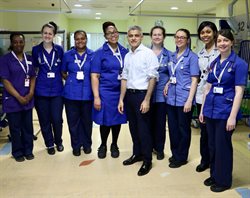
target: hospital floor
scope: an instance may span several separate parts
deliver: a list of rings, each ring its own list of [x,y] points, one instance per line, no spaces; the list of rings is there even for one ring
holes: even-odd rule
[[[234,158],[233,185],[231,189],[221,193],[217,193],[211,192],[209,188],[203,185],[203,181],[209,177],[209,169],[199,174],[194,170],[200,161],[199,150],[199,130],[192,127],[192,140],[189,155],[188,164],[176,169],[172,169],[168,167],[168,159],[171,154],[169,148],[168,130],[165,151],[165,159],[160,161],[153,154],[153,169],[146,175],[141,177],[137,176],[137,172],[141,166],[141,162],[126,167],[122,165],[123,160],[131,156],[132,144],[128,128],[128,125],[123,125],[121,131],[118,143],[120,150],[120,157],[115,159],[111,157],[109,150],[105,159],[98,159],[97,154],[97,149],[100,144],[100,136],[98,126],[94,126],[92,136],[93,140],[92,153],[87,155],[82,151],[81,156],[77,157],[72,155],[72,150],[70,146],[70,142],[68,128],[64,113],[63,137],[65,150],[52,156],[47,154],[41,134],[39,131],[39,125],[35,114],[34,117],[34,129],[38,138],[34,143],[34,151],[35,159],[30,161],[16,162],[11,156],[10,144],[8,141],[8,127],[4,128],[0,133],[0,198],[164,198],[242,198],[250,198],[250,150],[246,147],[249,140],[250,128],[245,125],[244,122],[240,122],[233,136]],[[110,134],[108,147],[110,146],[111,136]]]

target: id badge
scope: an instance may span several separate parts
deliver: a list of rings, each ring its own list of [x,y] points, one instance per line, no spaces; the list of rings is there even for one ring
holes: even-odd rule
[[[30,85],[30,79],[29,78],[25,78],[24,85],[25,87],[29,87]]]
[[[176,84],[176,77],[171,76],[170,79],[170,83],[172,84]]]
[[[47,74],[47,78],[55,78],[55,73],[53,72],[48,72]]]
[[[122,80],[122,75],[120,74],[119,73],[117,78],[118,80]]]
[[[223,94],[223,87],[214,87],[213,89],[213,93],[222,94]]]
[[[78,80],[83,80],[84,79],[84,75],[83,71],[78,71],[76,77]]]

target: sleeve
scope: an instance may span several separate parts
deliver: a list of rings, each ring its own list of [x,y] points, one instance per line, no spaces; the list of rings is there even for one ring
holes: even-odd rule
[[[199,64],[198,60],[198,56],[197,55],[193,53],[190,58],[190,75],[193,76],[199,76],[200,72]]]
[[[33,66],[35,67],[39,67],[38,56],[38,50],[36,46],[32,48],[32,58]]]
[[[31,63],[30,67],[28,68],[30,68],[29,75],[33,77],[34,76],[36,76],[34,65],[33,61],[32,56],[28,56],[28,59]]]
[[[235,78],[235,85],[238,86],[236,85],[243,86],[241,85],[245,86],[247,85],[248,69],[248,64],[244,61],[241,59],[239,57],[237,62],[236,60]]]
[[[68,54],[66,52],[63,57],[62,62],[61,71],[66,72],[68,71],[67,65],[68,63],[67,58]]]
[[[90,64],[91,64],[91,73],[100,73],[101,71],[101,60],[102,62],[101,55],[101,51],[97,50],[99,51],[94,52],[93,57]]]
[[[9,69],[8,64],[7,56],[4,56],[0,58],[0,77],[3,79],[9,79],[10,73]]]
[[[121,76],[122,74],[122,79],[125,80],[127,80],[128,76],[128,54],[126,54],[124,60],[124,65],[123,70]]]
[[[151,54],[151,50],[146,57],[148,65],[147,77],[150,79],[151,78],[157,78],[157,80],[159,79],[159,75],[158,71],[159,65],[157,57],[153,52],[153,50]]]

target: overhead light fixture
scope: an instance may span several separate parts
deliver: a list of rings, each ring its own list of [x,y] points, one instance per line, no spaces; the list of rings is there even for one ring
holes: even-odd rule
[[[80,2],[90,2],[92,0],[77,0]]]
[[[95,17],[95,19],[100,20],[102,18],[100,17]]]
[[[97,15],[102,15],[102,13],[96,12],[98,13],[94,13]]]
[[[80,4],[75,4],[74,7],[82,7],[82,5]]]
[[[194,1],[192,0],[187,0],[188,3],[192,3]]]
[[[176,7],[172,7],[169,9],[174,10],[178,10],[180,8]]]

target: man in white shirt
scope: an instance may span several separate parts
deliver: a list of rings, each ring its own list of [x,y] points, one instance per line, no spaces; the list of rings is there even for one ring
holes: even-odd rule
[[[152,167],[152,138],[150,128],[150,106],[151,96],[153,92],[156,80],[158,78],[158,74],[157,70],[159,65],[157,57],[152,50],[146,47],[141,43],[143,38],[143,34],[141,28],[138,26],[133,26],[129,28],[127,36],[131,49],[126,55],[124,61],[124,66],[122,74],[120,99],[119,101],[118,110],[120,113],[124,113],[124,104],[123,100],[125,99],[126,103],[126,111],[129,123],[129,127],[133,143],[133,155],[129,158],[123,162],[123,165],[130,165],[136,163],[134,162],[143,161],[143,163],[138,172],[138,176],[142,176],[147,174]]]

